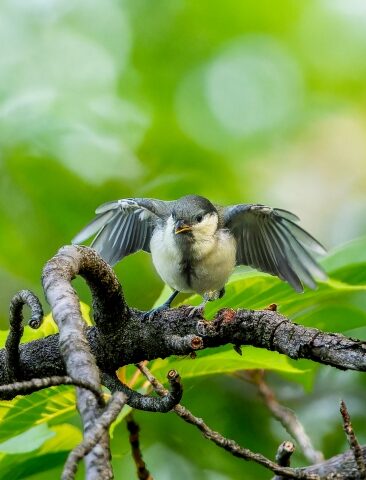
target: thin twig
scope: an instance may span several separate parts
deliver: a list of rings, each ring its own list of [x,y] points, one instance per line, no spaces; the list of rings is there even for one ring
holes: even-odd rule
[[[139,441],[139,434],[140,428],[134,419],[131,412],[126,418],[126,422],[129,433],[129,439],[131,447],[131,452],[136,466],[137,478],[140,480],[153,480],[152,476],[146,467],[146,465],[143,459]]]
[[[238,372],[237,376],[246,380],[256,385],[261,396],[265,404],[271,413],[283,426],[286,430],[296,441],[307,460],[311,463],[321,463],[324,459],[322,452],[316,450],[313,445],[303,426],[293,411],[279,403],[273,391],[265,381],[264,371],[260,370],[251,370],[253,371]]]
[[[126,396],[121,392],[116,392],[112,397],[100,417],[96,419],[94,424],[85,435],[83,441],[71,451],[65,464],[61,478],[63,480],[74,480],[78,465],[78,462],[86,456],[100,441],[103,435],[107,433],[110,426],[117,417],[126,402]],[[109,478],[109,476],[105,477],[99,477],[102,478]]]
[[[366,478],[366,468],[361,447],[354,432],[350,418],[345,402],[342,399],[340,406],[340,412],[342,416],[343,420],[343,427],[347,437],[348,442],[353,452],[359,473],[359,478],[363,480]]]
[[[104,398],[101,392],[92,385],[86,381],[78,379],[74,379],[68,376],[54,376],[45,378],[33,379],[28,381],[16,382],[6,385],[0,385],[0,398],[6,399],[6,394],[11,394],[11,399],[16,395],[24,395],[32,393],[36,391],[54,386],[67,385],[71,385],[91,391],[96,397],[101,408],[105,405]]]
[[[187,409],[178,403],[172,410],[185,421],[197,427],[203,434],[206,438],[212,441],[218,446],[225,449],[235,456],[242,458],[246,460],[251,460],[278,474],[280,474],[287,478],[292,478],[311,479],[318,478],[308,474],[302,472],[298,472],[290,468],[280,466],[262,455],[251,451],[238,445],[235,441],[226,438],[219,433],[209,428],[201,418],[196,417]],[[156,392],[160,395],[166,395],[167,391],[159,381],[155,378],[147,367],[141,364],[136,365],[150,382]]]

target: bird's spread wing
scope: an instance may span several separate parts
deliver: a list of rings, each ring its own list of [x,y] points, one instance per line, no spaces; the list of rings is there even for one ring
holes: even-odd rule
[[[303,283],[311,288],[316,288],[314,277],[325,279],[326,275],[324,271],[314,258],[314,253],[325,254],[325,249],[321,244],[297,224],[299,220],[297,216],[285,210],[252,204],[240,204],[224,208],[223,212],[224,226],[232,232],[237,242],[237,264],[248,265],[274,275],[288,282],[297,292],[303,292]]]
[[[113,265],[126,256],[139,250],[150,251],[150,241],[156,222],[170,212],[170,204],[173,202],[165,202],[160,200],[140,198],[129,198],[106,203],[98,207],[95,212],[96,216],[72,241],[72,243],[80,243],[95,234],[96,235],[91,245],[109,264]]]

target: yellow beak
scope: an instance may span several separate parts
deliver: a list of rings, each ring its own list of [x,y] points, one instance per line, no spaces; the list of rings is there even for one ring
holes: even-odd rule
[[[183,225],[177,227],[175,231],[175,234],[177,234],[192,230],[192,227],[188,225],[183,224]]]

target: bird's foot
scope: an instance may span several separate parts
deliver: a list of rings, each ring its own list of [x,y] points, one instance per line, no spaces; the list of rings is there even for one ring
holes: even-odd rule
[[[170,305],[165,303],[153,309],[144,312],[143,316],[143,320],[153,320],[155,316],[156,316],[162,312],[169,309],[170,307]]]

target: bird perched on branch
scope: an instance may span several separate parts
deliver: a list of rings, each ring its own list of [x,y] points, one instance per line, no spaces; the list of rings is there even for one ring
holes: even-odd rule
[[[298,292],[303,292],[303,284],[313,289],[317,287],[314,277],[326,278],[324,271],[314,258],[314,253],[322,254],[326,251],[321,244],[297,224],[299,218],[291,212],[258,204],[240,204],[224,207],[212,203],[206,198],[195,195],[189,195],[174,201],[166,201],[144,198],[128,198],[106,203],[96,208],[96,217],[73,239],[73,243],[79,243],[96,234],[91,246],[112,266],[124,257],[139,250],[151,253],[154,266],[163,281],[171,287],[173,293],[164,304],[146,313],[151,318],[155,313],[168,308],[178,292],[195,292],[203,296],[204,302],[198,307],[192,307],[191,313],[202,313],[206,302],[223,296],[228,279],[236,265],[247,265],[276,276],[287,282]]]

